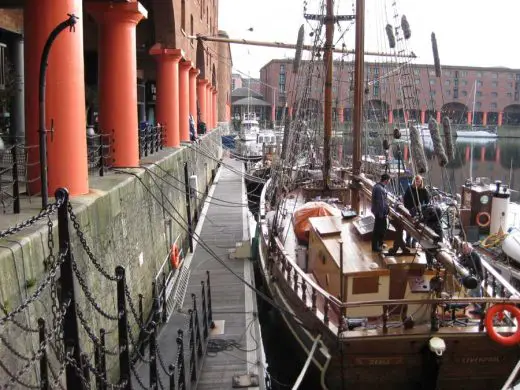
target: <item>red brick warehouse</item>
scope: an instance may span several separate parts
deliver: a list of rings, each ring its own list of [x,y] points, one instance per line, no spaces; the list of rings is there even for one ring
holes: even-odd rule
[[[25,137],[25,145],[38,145],[39,105],[38,94],[40,61],[44,45],[51,31],[72,13],[79,18],[73,32],[65,31],[58,36],[51,49],[46,80],[46,129],[54,129],[53,137],[48,136],[48,175],[50,196],[59,187],[67,187],[72,195],[86,194],[89,190],[87,161],[86,128],[98,119],[99,131],[110,135],[112,164],[115,167],[139,166],[138,127],[144,121],[165,125],[165,147],[181,147],[181,142],[190,140],[188,119],[190,114],[207,124],[208,131],[215,128],[218,122],[228,121],[230,115],[231,58],[229,44],[197,41],[186,37],[199,34],[210,35],[227,35],[218,29],[218,0],[53,0],[0,0],[0,90],[12,63],[17,87],[9,102],[2,107],[3,112],[10,111],[11,133]],[[29,162],[39,160],[38,147],[29,154]],[[40,187],[39,180],[34,185]]]
[[[403,122],[406,116],[424,124],[431,116],[439,120],[441,112],[447,113],[456,124],[472,124],[486,126],[520,126],[520,69],[512,69],[500,67],[443,66],[442,78],[435,77],[435,71],[432,65],[412,64],[409,77],[417,93],[418,101],[415,108],[403,113],[403,97],[394,91],[396,78],[384,76],[395,74],[396,64],[371,63],[366,61],[364,73],[368,82],[365,106],[367,119],[377,119],[391,122]],[[260,69],[261,93],[272,106],[273,120],[275,111],[277,120],[281,119],[282,113],[286,106],[290,108],[289,115],[296,108],[294,92],[295,77],[292,71],[292,59],[273,59]],[[333,86],[334,116],[341,122],[351,120],[352,112],[350,94],[353,78],[353,64],[347,60],[344,64],[336,60],[334,73]],[[311,92],[315,106],[321,106],[322,86],[319,78],[313,77]],[[323,64],[313,64],[316,74],[323,73]],[[306,61],[302,61],[302,68],[311,65]]]

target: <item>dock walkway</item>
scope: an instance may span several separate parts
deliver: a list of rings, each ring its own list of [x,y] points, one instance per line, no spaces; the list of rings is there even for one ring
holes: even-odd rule
[[[256,294],[229,270],[231,270],[245,280],[254,285],[253,266],[249,258],[233,258],[239,244],[249,239],[247,199],[244,181],[239,172],[244,172],[243,162],[224,157],[223,163],[216,176],[201,213],[194,235],[194,252],[186,257],[183,264],[186,294],[182,304],[182,309],[172,312],[160,331],[157,342],[160,353],[157,369],[160,381],[159,388],[169,388],[169,378],[161,366],[166,366],[175,361],[178,351],[177,340],[179,328],[184,330],[184,355],[186,388],[199,390],[243,388],[254,389],[265,389],[264,367],[265,363],[260,326],[258,319]],[[193,308],[193,294],[196,296],[203,352],[196,365],[198,369],[195,377],[190,373],[190,337],[186,335],[186,325],[190,320],[188,310]],[[203,321],[201,281],[205,281],[207,297],[207,270],[210,274],[212,318],[215,327],[209,330],[209,336],[205,343],[203,335]],[[143,362],[136,369],[140,380],[145,387],[150,385],[150,364]],[[134,388],[143,388],[137,382],[133,374]],[[231,166],[237,173],[225,167]],[[254,385],[256,378],[258,385]]]

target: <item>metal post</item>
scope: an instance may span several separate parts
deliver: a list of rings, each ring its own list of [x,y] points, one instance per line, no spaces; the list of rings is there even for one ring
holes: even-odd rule
[[[193,253],[193,233],[191,213],[190,196],[189,176],[188,169],[188,164],[186,161],[184,164],[185,187],[185,195],[187,214],[188,233],[189,245],[190,253]]]
[[[206,305],[206,301],[205,286],[204,281],[201,281],[201,289],[202,305],[203,325],[203,334],[204,340],[206,340],[208,336],[208,321]]]
[[[81,365],[83,372],[83,376],[85,380],[82,386],[84,390],[90,390],[90,371],[88,365],[88,356],[86,353],[82,353],[80,359],[81,357]]]
[[[49,390],[50,388],[49,384],[48,371],[48,360],[47,355],[46,348],[43,348],[42,353],[40,360],[40,390]],[[39,340],[39,345],[46,345],[47,342],[46,339],[45,320],[42,318],[38,318]]]
[[[106,333],[105,329],[101,328],[100,331],[100,347],[101,351],[100,362],[100,370],[102,382],[102,385],[96,390],[106,390],[107,375],[106,364],[106,344],[105,337]]]
[[[190,320],[189,318],[190,324],[190,329],[189,333],[190,337],[189,342],[189,369],[190,379],[193,383],[197,381],[197,365],[196,342],[196,338],[195,331],[194,318],[195,318],[193,309],[190,309],[189,312]]]
[[[156,323],[152,321],[150,325],[150,335],[149,356],[150,364],[149,369],[150,367],[149,377],[150,379],[149,384],[151,389],[157,389],[158,375],[156,356],[157,356],[156,343],[156,333],[157,327]]]
[[[208,271],[206,271],[207,275],[207,283],[208,305],[208,323],[210,324],[210,328],[213,328],[214,326],[212,316],[212,310],[211,293],[210,276],[210,272]]]
[[[119,355],[120,385],[126,382],[126,386],[122,387],[126,390],[131,390],[130,358],[128,338],[128,328],[125,291],[126,284],[125,275],[125,269],[121,266],[116,266],[115,272],[118,279],[117,282],[117,304],[119,317],[118,324]]]
[[[74,289],[74,274],[72,266],[72,254],[70,246],[69,223],[68,207],[69,203],[67,190],[63,188],[58,188],[55,193],[55,199],[61,203],[58,209],[58,223],[59,245],[60,253],[64,253],[64,260],[60,266],[61,305],[70,300],[68,307],[63,320],[63,335],[65,350],[71,350],[71,357],[79,366],[81,353],[79,340],[79,336],[76,313],[76,309]],[[66,382],[67,388],[74,389],[81,380],[76,370],[72,364],[67,364],[66,371]]]
[[[200,333],[200,322],[199,324],[197,305],[196,298],[196,294],[192,294],[193,307],[194,317],[194,328],[193,330],[195,334],[195,346],[197,350],[197,354],[199,357],[202,356],[202,345]]]
[[[162,298],[162,322],[163,324],[167,322],[167,306],[166,289],[166,285],[167,279],[166,274],[167,273],[163,272],[163,279]]]
[[[168,368],[169,368],[169,375],[170,385],[169,390],[174,390],[176,389],[175,378],[175,366],[172,364],[170,364]]]
[[[13,211],[16,215],[20,213],[20,193],[19,188],[18,165],[18,160],[17,156],[18,142],[16,137],[13,137],[13,145],[11,150],[11,154],[13,161],[12,169],[13,189],[14,204],[13,205]]]
[[[144,334],[142,330],[142,329],[144,325],[144,320],[143,315],[144,317],[143,308],[143,296],[144,295],[140,294],[138,296],[139,300],[138,304],[139,316],[139,321],[141,332],[140,330],[140,335],[139,340],[144,340]],[[144,341],[139,344],[139,352],[141,356],[144,356],[145,352],[145,343]]]
[[[97,390],[101,390],[102,388],[101,371],[101,354],[103,353],[101,348],[99,344],[95,344],[94,356],[94,360],[95,368],[99,375],[96,375],[96,388]]]
[[[178,336],[176,340],[178,347],[178,362],[177,362],[179,373],[179,378],[178,385],[179,389],[185,389],[186,387],[186,381],[184,355],[184,347],[183,332],[180,328],[178,331]]]
[[[47,63],[51,48],[58,35],[68,27],[72,32],[78,18],[72,14],[68,14],[69,18],[61,23],[52,30],[43,48],[40,64],[39,77],[39,152],[41,183],[42,205],[42,209],[46,208],[48,204],[48,191],[47,162],[46,123],[45,111],[46,109],[45,100],[46,75],[48,64]],[[66,370],[70,370],[68,366]],[[53,130],[51,127],[51,133]]]

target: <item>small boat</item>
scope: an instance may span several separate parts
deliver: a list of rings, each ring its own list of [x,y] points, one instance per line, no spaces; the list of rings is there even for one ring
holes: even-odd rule
[[[255,119],[244,119],[241,123],[239,134],[240,139],[244,141],[255,141],[260,131],[259,122]]]
[[[478,127],[473,127],[472,130],[457,130],[456,135],[457,138],[476,138],[493,139],[498,138],[498,133],[487,130],[482,129]]]

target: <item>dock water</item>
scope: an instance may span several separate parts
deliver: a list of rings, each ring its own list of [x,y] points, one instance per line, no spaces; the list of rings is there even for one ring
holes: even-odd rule
[[[234,388],[265,389],[265,360],[258,314],[256,295],[242,280],[254,285],[253,263],[250,258],[234,258],[248,253],[247,243],[241,248],[242,243],[250,241],[246,190],[242,173],[244,172],[243,162],[224,157],[208,195],[195,230],[193,243],[194,251],[186,256],[178,282],[181,286],[176,292],[179,305],[168,317],[167,322],[162,326],[157,339],[158,355],[156,363],[158,378],[158,388],[170,388],[169,365],[178,361],[179,346],[178,342],[179,328],[184,332],[182,340],[185,370],[175,366],[177,387],[183,374],[186,389],[230,389]],[[134,388],[150,388],[150,376],[152,372],[147,349],[139,366],[132,378]],[[195,338],[191,338],[188,330],[191,319],[189,312],[194,306],[194,297],[196,302],[199,330],[193,320]],[[201,341],[200,353],[195,353],[195,360],[190,352],[190,343],[195,342],[197,351],[197,332]],[[208,322],[208,338],[204,337],[204,313],[209,313],[210,304],[212,317]],[[201,281],[205,283],[203,300]],[[190,360],[195,362],[193,371],[190,366]],[[208,270],[210,281],[210,294],[208,290]]]

